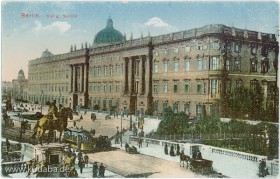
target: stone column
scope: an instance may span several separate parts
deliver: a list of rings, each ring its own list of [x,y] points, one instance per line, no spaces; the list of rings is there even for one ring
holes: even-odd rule
[[[139,77],[138,75],[139,80],[138,93],[140,95],[142,95],[143,89],[142,91],[143,77],[142,79],[143,71],[143,66],[142,68],[143,62],[142,63],[143,60],[141,56],[140,55],[140,60],[138,68],[139,72]]]
[[[83,65],[80,65],[80,92],[84,91],[83,90]]]
[[[124,58],[124,60],[123,69],[121,70],[123,70],[125,74],[124,75],[124,86],[123,84],[124,88],[123,90],[124,94],[127,94],[129,89],[128,88],[128,62],[127,58]]]
[[[74,74],[73,69],[73,65],[70,65],[71,69],[71,72],[70,77],[71,75],[70,79],[71,77],[70,88],[70,92],[73,92],[73,72]]]
[[[131,87],[131,91],[130,89],[131,94],[135,93],[135,59],[131,58],[131,81],[130,85]]]
[[[74,65],[74,92],[77,92],[77,67],[78,66]]]
[[[131,83],[132,71],[131,67],[132,61],[130,57],[129,57],[127,61],[127,65],[128,69],[127,70],[128,81],[127,86],[128,84],[127,90],[128,88],[128,94],[131,94]]]
[[[85,70],[86,72],[85,68],[86,70],[86,65],[84,64],[82,64],[82,92],[85,92],[85,86],[86,82],[85,84],[86,75]]]
[[[149,74],[150,70],[149,71],[150,67],[149,58],[145,58],[147,59],[144,59],[145,67],[144,66],[145,71],[144,69],[145,73],[144,71],[145,75],[145,89],[144,94],[148,94],[149,88],[149,78],[150,72]]]

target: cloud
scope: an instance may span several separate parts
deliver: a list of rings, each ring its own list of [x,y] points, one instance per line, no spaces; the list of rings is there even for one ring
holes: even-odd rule
[[[36,31],[46,30],[51,31],[51,30],[55,31],[58,30],[58,31],[63,33],[67,31],[71,28],[71,25],[67,22],[65,22],[57,21],[45,26],[44,27],[40,21],[35,21],[36,27],[33,29]]]
[[[165,22],[160,18],[156,17],[154,17],[149,19],[148,20],[148,21],[144,23],[146,26],[156,27],[160,28],[161,27],[170,27],[170,25]]]

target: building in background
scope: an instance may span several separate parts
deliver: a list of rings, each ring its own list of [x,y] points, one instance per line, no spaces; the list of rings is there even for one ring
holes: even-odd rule
[[[133,114],[143,113],[150,114],[161,114],[165,108],[170,107],[177,113],[183,111],[191,116],[199,118],[204,115],[213,115],[223,117],[227,117],[229,105],[227,97],[235,88],[243,86],[254,91],[260,86],[263,96],[261,109],[273,109],[277,113],[278,89],[276,85],[276,77],[278,60],[278,44],[275,35],[220,25],[209,25],[199,28],[152,37],[150,36],[127,40],[125,35],[123,35],[113,27],[113,21],[109,17],[106,27],[95,35],[92,47],[86,43],[79,49],[71,47],[69,53],[54,55],[47,50],[43,52],[42,57],[29,61],[28,101],[44,103],[55,99],[58,103],[75,109],[79,107],[94,108],[102,110],[116,110]]]
[[[28,81],[25,77],[24,72],[22,69],[18,72],[18,76],[17,79],[12,80],[12,99],[18,101],[26,100],[27,99],[27,95],[26,90],[28,87]]]
[[[12,89],[12,82],[4,81],[3,80],[1,85],[2,87],[2,100],[7,100],[8,98],[11,99]]]

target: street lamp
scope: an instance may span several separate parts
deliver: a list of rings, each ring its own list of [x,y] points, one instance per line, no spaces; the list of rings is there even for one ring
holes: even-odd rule
[[[122,114],[121,114],[121,138],[120,139],[121,140],[121,147],[122,147],[122,132],[124,132],[122,131]],[[122,113],[122,112],[121,112]]]

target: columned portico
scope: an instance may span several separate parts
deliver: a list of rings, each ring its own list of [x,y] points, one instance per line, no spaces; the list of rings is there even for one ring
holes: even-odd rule
[[[151,73],[150,68],[151,67],[149,61],[147,61],[148,55],[140,55],[138,56],[134,56],[124,57],[124,64],[126,71],[125,70],[124,85],[124,97],[126,97],[126,102],[129,102],[129,113],[131,114],[135,114],[137,109],[138,110],[144,110],[141,112],[145,112],[149,107],[148,104],[150,100],[148,96],[150,90],[151,91],[152,86],[148,83],[150,83],[150,77]]]

